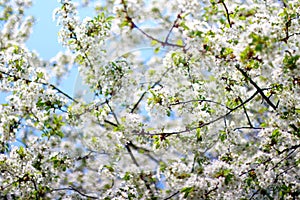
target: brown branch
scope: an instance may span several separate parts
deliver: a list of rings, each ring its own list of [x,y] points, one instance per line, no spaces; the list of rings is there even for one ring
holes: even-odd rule
[[[134,164],[138,167],[140,166],[137,161],[131,150],[131,146],[132,147],[137,149],[139,147],[137,147],[130,141],[125,144],[125,147],[131,158]],[[110,101],[106,100],[106,104],[107,104],[117,124],[111,122],[107,120],[105,120],[105,122],[112,125],[116,127],[118,127],[120,124],[115,113],[109,104],[109,102]]]
[[[230,110],[232,109],[223,104],[218,102],[216,102],[212,100],[209,100],[205,99],[203,100],[193,100],[183,101],[181,102],[179,101],[175,103],[170,104],[170,106],[180,105],[181,104],[185,104],[193,102],[199,102],[199,103],[203,102],[207,102],[216,104],[226,108],[229,110]]]
[[[233,129],[235,132],[235,130],[246,129],[253,129],[256,130],[254,129],[260,130],[264,128],[256,127],[238,127]]]
[[[285,29],[284,27],[285,31],[285,37],[281,39],[280,40],[280,41],[284,41],[286,43],[288,42],[289,38],[295,35],[300,35],[300,32],[291,34],[289,32],[289,27],[291,26],[292,20],[296,19],[300,16],[299,15],[298,13],[297,16],[298,17],[290,18],[290,16],[288,16],[288,20],[287,21],[285,24]],[[287,6],[284,2],[283,0],[284,6],[285,7]]]
[[[257,90],[254,94],[245,101],[239,105],[232,109],[230,111],[223,115],[209,122],[201,124],[200,126],[192,128],[193,129],[189,129],[181,131],[168,133],[163,133],[169,135],[173,134],[177,134],[187,132],[198,129],[216,122],[226,117],[232,113],[234,111],[238,109],[253,99],[258,93]]]
[[[7,76],[11,77],[15,79],[20,80],[27,82],[35,83],[40,84],[44,86],[48,86],[51,87],[59,93],[63,95],[72,101],[76,103],[78,103],[78,101],[74,99],[66,93],[59,89],[59,88],[52,84],[42,82],[38,81],[35,81],[28,79],[16,76],[16,75],[8,73],[5,72],[0,70],[0,74],[1,73]]]
[[[138,167],[140,167],[140,166],[137,161],[132,152],[128,143],[125,145],[125,147],[127,150],[134,164]]]
[[[131,113],[133,113],[138,106],[141,102],[142,100],[149,90],[149,89],[145,91],[144,91],[141,96],[138,100],[134,105],[130,112]],[[160,79],[153,84],[150,88],[151,89],[153,89],[155,86],[159,85],[159,84],[164,76],[166,75],[171,68],[171,67],[167,69],[162,75]]]
[[[260,193],[261,189],[259,189],[254,192],[253,193],[249,199],[250,200],[254,198],[254,196],[258,194],[259,191]]]
[[[140,166],[137,161],[132,152],[130,146],[131,148],[132,144],[131,142],[128,142],[125,146],[134,164],[138,167],[140,167]],[[140,174],[140,177],[141,179],[144,183],[146,187],[149,191],[151,195],[152,196],[150,197],[154,197],[154,194],[151,188],[149,183],[148,182],[144,177],[143,174]],[[154,198],[150,198],[152,199]]]
[[[35,197],[36,199],[40,199],[40,195],[37,187],[36,181],[32,178],[31,179],[32,184],[33,183],[35,190]]]
[[[147,189],[149,190],[151,197],[150,199],[155,199],[154,193],[151,187],[151,181],[152,183],[151,179],[149,184],[149,178],[147,178],[147,174],[144,175],[144,174],[142,171],[140,175],[141,181],[142,179]]]
[[[296,150],[296,147],[294,150],[293,148],[291,152],[290,152],[283,158],[279,161],[270,169],[269,170],[271,171],[278,167],[280,164],[282,162],[290,157]]]
[[[175,135],[188,132],[195,130],[199,128],[201,128],[214,123],[226,117],[236,110],[238,109],[252,100],[259,92],[257,90],[255,93],[246,100],[239,105],[232,109],[230,111],[223,115],[218,117],[215,119],[205,123],[203,123],[200,125],[196,127],[190,128],[189,129],[187,128],[184,130],[172,132],[153,133],[145,132],[143,129],[142,132],[136,131],[135,132],[140,135],[147,135],[151,136],[158,135],[163,135],[165,137],[172,135]]]
[[[78,117],[86,113],[87,112],[91,112],[91,111],[99,109],[99,107],[104,105],[105,103],[106,105],[107,98],[106,101],[98,103],[97,103],[94,105],[89,106],[91,107],[85,108],[83,112],[79,114],[76,114],[77,117],[78,115]]]
[[[279,176],[280,176],[290,170],[298,166],[297,164],[295,165],[293,165],[283,170],[283,171],[276,175],[276,176],[273,182],[276,183],[278,180]]]
[[[258,165],[254,168],[254,167],[248,170],[243,172],[240,174],[239,175],[239,176],[243,176],[243,175],[248,173],[252,171],[256,171],[254,170],[259,166],[263,165],[273,160],[271,159],[273,158],[269,158],[267,159],[263,162],[259,163],[254,163]]]
[[[283,150],[278,152],[279,155],[287,151],[296,149],[300,148],[300,144],[296,145],[295,145],[289,148],[287,148]]]
[[[226,12],[226,16],[228,23],[230,27],[231,28],[232,28],[232,24],[230,20],[230,17],[228,9],[224,1],[225,0],[220,0],[220,1],[224,7],[224,8]]]
[[[70,186],[66,188],[62,188],[52,189],[50,192],[50,193],[56,191],[71,190],[75,191],[76,192],[85,197],[93,199],[98,199],[98,197],[94,197],[94,196],[87,195],[75,188],[71,186]]]
[[[85,160],[89,159],[91,155],[93,152],[91,151],[86,155],[77,157],[75,160],[79,161],[80,160]]]
[[[174,28],[178,26],[178,24],[177,24],[179,20],[179,19],[183,18],[181,16],[182,12],[182,10],[177,16],[174,22],[173,23],[173,24],[166,37],[165,42],[166,43],[168,43],[168,40]]]
[[[207,199],[208,197],[208,195],[213,192],[217,190],[218,188],[219,182],[218,185],[217,183],[215,187],[204,194]]]
[[[106,98],[106,103],[108,106],[118,126],[119,124],[120,126],[120,124],[116,115],[112,108],[109,104],[109,102]]]
[[[280,39],[280,41],[284,41],[286,44],[287,42],[288,41],[290,37],[297,35],[300,35],[300,32],[296,32],[298,33],[289,34],[291,35],[286,35],[286,37]]]
[[[95,71],[92,66],[93,66],[91,60],[90,60],[88,55],[86,51],[87,50],[84,50],[82,43],[79,41],[75,31],[75,29],[68,21],[68,29],[71,33],[70,36],[71,34],[71,39],[73,39],[77,42],[76,43],[80,48],[83,52],[84,57],[87,61],[88,65],[93,72],[94,75],[95,73]],[[102,86],[98,83],[100,85],[98,86],[102,93]]]
[[[157,163],[161,162],[161,161],[153,157],[150,153],[151,151],[147,149],[142,147],[138,147],[138,146],[132,143],[132,141],[130,141],[126,144],[129,146],[133,148],[134,150],[138,151],[142,151],[146,152],[142,154],[144,154],[150,158],[152,160]]]
[[[138,100],[134,105],[130,112],[131,113],[133,113],[140,103],[148,91],[149,90],[145,91],[144,91]],[[156,85],[155,83],[151,88],[155,87]]]
[[[118,127],[118,125],[108,120],[104,120],[104,122],[111,125],[115,127]]]
[[[278,151],[278,155],[279,155],[287,151],[293,150],[293,151],[287,155],[284,159],[281,160],[283,160],[290,156],[292,152],[293,153],[299,148],[300,148],[300,144],[296,145],[295,145],[289,148],[287,148],[279,152]],[[242,172],[239,176],[241,176],[245,174],[255,170],[258,166],[266,164],[267,163],[271,161],[272,161],[273,158],[269,158],[263,162],[262,162],[257,165],[257,167],[254,168],[254,167],[246,171]],[[282,161],[278,162],[275,166],[277,167],[277,165]],[[273,168],[275,167],[271,168],[271,171]]]
[[[285,9],[286,7],[287,9],[287,2],[286,4],[285,0],[280,0],[282,3]]]
[[[164,47],[166,46],[177,47],[182,48],[186,47],[184,45],[180,45],[167,42],[165,42],[155,38],[144,31],[140,28],[132,21],[131,22],[134,28],[136,28],[138,30],[144,35],[148,38],[157,42],[161,44],[163,48]]]
[[[185,47],[185,45],[181,45],[170,43],[166,41],[158,40],[160,39],[155,38],[147,33],[134,23],[132,18],[129,16],[128,11],[127,5],[125,1],[123,0],[121,2],[123,6],[125,15],[126,15],[126,20],[131,24],[131,28],[135,28],[145,36],[150,39],[155,41],[159,43],[164,47],[167,46],[183,48]],[[171,31],[173,29],[172,27]]]
[[[250,127],[254,127],[253,126],[251,122],[250,118],[247,112],[247,110],[245,106],[246,105],[243,105],[243,109],[247,119],[248,123]],[[241,102],[242,102],[242,101],[241,97],[238,97]]]
[[[264,94],[263,89],[260,88],[251,78],[244,70],[239,67],[239,65],[235,65],[236,69],[241,72],[246,79],[246,80],[250,80],[249,81],[256,89],[265,101],[275,110],[278,108],[272,103],[268,97]]]
[[[163,200],[168,200],[175,196],[179,194],[179,191],[177,191],[168,197]]]

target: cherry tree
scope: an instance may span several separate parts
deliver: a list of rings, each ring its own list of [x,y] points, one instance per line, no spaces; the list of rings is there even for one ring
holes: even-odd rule
[[[81,1],[61,0],[53,13],[53,18],[61,28],[58,34],[59,42],[67,49],[49,60],[43,60],[26,46],[34,21],[33,17],[26,15],[26,9],[33,3],[29,0],[1,0],[0,64],[0,90],[7,93],[6,102],[0,105],[0,199],[298,199],[300,195],[300,53],[300,2],[296,0],[180,0],[173,1],[139,0]],[[60,84],[73,68],[77,69],[93,96],[93,100],[86,101],[83,94],[74,96],[61,89]],[[82,6],[93,7],[95,12],[83,19],[79,17],[78,9]]]

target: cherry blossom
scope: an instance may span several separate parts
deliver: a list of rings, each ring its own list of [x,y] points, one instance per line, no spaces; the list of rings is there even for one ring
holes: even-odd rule
[[[300,162],[300,78],[299,1],[258,0],[148,1],[139,0],[85,1],[60,0],[52,15],[59,27],[58,40],[66,50],[47,60],[41,59],[38,54],[28,49],[26,43],[35,20],[24,11],[33,3],[27,0],[0,0],[2,28],[0,34],[0,94],[7,94],[5,102],[0,104],[0,197],[6,199],[224,199],[298,199],[300,195],[299,168]],[[94,98],[90,101],[62,90],[60,85],[75,67]],[[82,19],[79,14],[81,7],[93,8],[95,12]]]

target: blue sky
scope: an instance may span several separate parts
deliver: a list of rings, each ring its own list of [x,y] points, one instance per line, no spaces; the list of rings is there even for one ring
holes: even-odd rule
[[[62,5],[55,0],[44,1],[40,0],[33,0],[33,5],[30,9],[26,10],[26,14],[34,16],[35,20],[35,24],[33,28],[32,34],[27,42],[27,47],[31,50],[35,50],[39,55],[43,59],[47,60],[56,55],[59,51],[63,51],[65,50],[60,43],[59,44],[57,39],[58,33],[60,27],[56,26],[56,21],[53,21],[52,17],[52,13],[55,8]],[[77,70],[75,67],[71,72],[70,76],[63,80],[62,85],[59,86],[60,89],[72,96],[73,96],[74,85],[75,85],[77,74]],[[80,10],[80,16],[85,18],[85,15],[89,15],[93,14],[90,8],[85,8]],[[0,93],[0,103],[4,103],[6,94]]]
[[[26,44],[29,49],[37,52],[41,58],[47,60],[53,57],[60,51],[64,51],[65,49],[58,41],[58,32],[60,28],[59,26],[56,26],[56,21],[53,21],[52,14],[54,9],[62,5],[55,0],[45,1],[37,0],[33,0],[33,5],[30,9],[26,10],[26,14],[34,16],[35,22],[32,33],[29,39]],[[62,81],[61,85],[57,86],[62,90],[71,96],[73,96],[75,87],[78,92],[79,89],[83,90],[87,88],[81,84],[81,79],[77,80],[77,76],[78,72],[76,67],[71,72],[71,74]],[[84,7],[84,8],[79,9],[79,14],[81,18],[88,16],[92,17],[91,15],[95,14],[91,8]],[[4,103],[6,94],[0,92],[0,103]],[[92,94],[87,94],[84,99],[89,102],[93,97]],[[148,50],[140,50],[145,54],[149,54]]]
[[[48,1],[41,1],[35,0],[32,7],[27,11],[28,15],[32,15],[36,18],[36,23],[33,28],[33,31],[27,43],[28,48],[32,50],[36,50],[43,59],[48,59],[56,55],[59,50],[63,50],[62,46],[57,42],[57,33],[59,28],[56,24],[56,22],[52,20],[52,12],[56,7],[60,6],[58,2],[54,0]]]
[[[27,45],[30,50],[34,50],[38,53],[41,58],[45,59],[49,59],[55,56],[59,51],[63,51],[65,50],[59,42],[58,44],[58,32],[60,27],[56,25],[56,21],[53,21],[52,14],[53,10],[57,7],[61,6],[61,4],[54,0],[49,1],[45,1],[35,0],[32,7],[27,11],[28,15],[34,15],[36,22],[33,28],[33,31],[28,41],[27,40]],[[59,88],[73,97],[74,84],[77,76],[77,70],[75,69],[71,72],[70,76],[63,80],[63,81]]]
[[[56,26],[56,21],[53,21],[52,17],[52,13],[54,9],[62,5],[55,0],[44,1],[38,0],[33,0],[33,5],[27,12],[28,15],[32,15],[36,18],[36,23],[33,28],[33,32],[27,43],[27,45],[31,50],[35,49],[43,59],[48,59],[56,55],[59,50],[65,50],[58,42],[57,38],[57,34],[59,30],[59,26]],[[81,18],[83,18],[88,15],[92,15],[95,14],[91,8],[84,7],[86,8],[79,9],[79,13]]]

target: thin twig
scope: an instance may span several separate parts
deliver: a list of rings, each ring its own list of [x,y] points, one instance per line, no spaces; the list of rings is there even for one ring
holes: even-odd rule
[[[164,47],[166,46],[177,47],[182,48],[186,47],[184,45],[180,45],[167,42],[165,42],[155,38],[147,33],[136,25],[135,23],[131,21],[131,22],[133,25],[133,27],[140,31],[140,32],[148,38],[155,41],[159,43]]]
[[[256,84],[246,72],[237,65],[235,65],[236,69],[241,72],[246,79],[249,80],[249,81],[256,89],[265,101],[275,110],[277,109],[277,108],[264,93],[262,89]]]
[[[208,195],[218,189],[218,187],[219,183],[217,184],[216,184],[215,188],[212,189],[205,193],[205,197],[208,197]]]
[[[118,125],[108,120],[104,120],[104,122],[111,125],[115,127],[118,127]]]
[[[38,81],[35,81],[28,79],[20,77],[19,77],[16,75],[8,73],[5,72],[0,70],[0,74],[1,73],[7,76],[11,77],[15,79],[21,80],[27,82],[35,83],[40,84],[44,86],[48,86],[51,87],[59,93],[63,95],[72,101],[76,103],[78,103],[78,101],[74,99],[66,93],[59,89],[59,88],[52,84],[42,82]]]
[[[268,170],[271,171],[272,171],[279,166],[279,164],[283,162],[285,160],[289,158],[296,150],[297,149],[292,149],[292,151],[287,154],[289,155],[287,155],[279,161],[270,169]]]
[[[176,191],[176,192],[172,194],[172,195],[164,199],[164,200],[168,200],[175,196],[179,194],[179,191]]]
[[[153,89],[155,86],[159,85],[159,84],[164,76],[166,75],[171,68],[172,67],[168,68],[162,75],[161,78],[152,85],[148,90],[144,91],[138,100],[134,105],[130,112],[131,113],[133,113],[138,106],[141,102],[142,100],[149,90],[149,89]]]
[[[225,9],[226,13],[227,20],[230,27],[231,28],[232,28],[232,24],[231,24],[229,12],[227,7],[224,1],[225,0],[221,0],[221,2]]]
[[[176,26],[178,26],[178,24],[177,24],[179,19],[181,19],[181,16],[182,10],[177,16],[174,22],[173,23],[173,24],[167,35],[166,40],[165,38],[165,43],[168,43],[169,38],[173,30]]]
[[[131,22],[131,28],[135,28],[145,36],[150,39],[155,41],[159,43],[164,47],[167,46],[183,48],[185,47],[185,45],[181,45],[170,43],[166,41],[162,41],[158,39],[155,38],[147,33],[134,23],[132,18],[129,16],[128,11],[127,5],[125,1],[123,0],[120,2],[123,4],[124,12],[126,15],[126,21],[127,19],[130,24]]]
[[[88,55],[86,50],[84,49],[82,44],[78,39],[77,35],[75,31],[75,29],[68,21],[68,29],[71,33],[70,35],[74,36],[72,38],[73,40],[74,38],[77,44],[80,48],[81,49],[85,59],[87,60],[88,65],[93,72],[93,74],[95,74],[95,70],[94,69],[91,61]],[[102,86],[98,83],[99,84],[98,88],[99,86],[100,90],[102,90]]]
[[[77,189],[71,186],[70,186],[66,188],[61,188],[53,189],[49,192],[57,191],[68,190],[72,190],[76,192],[85,197],[93,199],[98,199],[98,197],[94,197],[94,196],[87,195],[83,193]]]
[[[106,100],[106,104],[107,104],[110,110],[111,111],[114,118],[117,124],[120,125],[120,124],[116,115],[111,106],[110,107],[109,102],[110,101]]]
[[[292,146],[289,148],[287,148],[283,150],[278,152],[279,155],[287,151],[296,149],[300,148],[300,144]]]
[[[261,190],[259,189],[254,192],[253,193],[249,199],[249,200],[253,199],[253,197]]]
[[[229,110],[230,110],[232,109],[223,104],[218,102],[213,101],[213,100],[204,99],[202,100],[193,100],[183,101],[181,102],[179,101],[175,103],[171,103],[170,106],[173,106],[181,104],[185,104],[193,102],[199,102],[199,103],[203,102],[207,102],[216,104],[226,108]]]
[[[296,151],[299,147],[300,149],[300,144],[296,145],[295,145],[289,148],[287,148],[279,152],[278,151],[278,155],[279,155],[287,151],[293,150],[292,153]],[[273,158],[269,158],[263,162],[259,163],[256,168],[261,165],[263,165],[271,161],[272,161]],[[241,176],[245,174],[250,172],[251,171],[255,170],[255,168],[252,168],[248,170],[241,173],[239,176]],[[288,154],[288,156],[286,156],[283,160],[290,156],[292,154]]]
[[[138,147],[138,146],[132,143],[132,141],[130,141],[126,144],[129,146],[133,148],[134,150],[146,152],[142,154],[144,154],[150,158],[152,160],[157,163],[161,162],[161,161],[153,157],[150,153],[151,151],[147,149],[142,147]]]
[[[250,118],[247,112],[247,110],[245,106],[246,105],[243,105],[243,109],[247,119],[248,123],[250,127],[254,127],[253,126],[251,122]],[[242,102],[242,101],[241,97],[238,97],[241,102]]]
[[[235,132],[235,130],[246,129],[253,129],[256,130],[254,129],[260,130],[264,128],[259,127],[255,127],[251,126],[253,127],[238,127],[233,129]]]
[[[130,155],[131,158],[135,165],[138,167],[140,166],[137,161],[132,152],[129,145],[127,144],[126,143],[125,147]]]
[[[201,128],[214,123],[226,117],[236,110],[240,108],[244,105],[251,101],[258,93],[259,95],[259,91],[256,91],[255,93],[246,100],[239,105],[232,109],[230,111],[223,115],[215,119],[205,123],[203,123],[199,126],[191,128],[187,128],[184,130],[172,132],[153,133],[145,132],[146,131],[140,132],[136,131],[138,134],[143,135],[143,134],[151,136],[158,135],[164,135],[166,137],[171,135],[175,135],[188,132],[195,130],[199,128]]]
[[[295,165],[293,165],[287,168],[278,174],[276,176],[273,182],[276,183],[278,180],[279,176],[280,176],[290,170],[293,169],[293,168],[299,166],[297,164]]]

